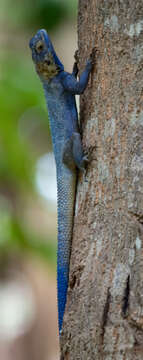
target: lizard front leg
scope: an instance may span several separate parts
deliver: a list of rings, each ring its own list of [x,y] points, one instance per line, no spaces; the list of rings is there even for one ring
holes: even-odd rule
[[[95,63],[95,49],[93,49],[92,53],[86,64],[85,68],[80,77],[79,80],[76,80],[75,75],[74,77],[72,72],[72,74],[66,73],[64,71],[62,78],[62,83],[65,90],[66,91],[72,94],[72,95],[81,94],[83,93],[87,86],[89,78],[89,76],[92,70]],[[77,70],[75,68],[74,73],[75,74]],[[77,67],[77,65],[74,66]]]

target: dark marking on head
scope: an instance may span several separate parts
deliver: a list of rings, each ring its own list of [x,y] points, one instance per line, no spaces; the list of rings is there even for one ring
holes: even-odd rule
[[[42,49],[43,51],[44,45],[44,44],[42,40],[41,40],[37,41],[37,43],[35,44],[35,48],[37,52],[37,53],[41,53]]]
[[[37,73],[40,75],[38,76],[42,75],[45,79],[49,80],[51,79],[59,73],[58,68],[56,64],[54,62],[54,58],[53,60],[52,54],[46,54],[43,60],[44,61],[38,62],[40,63],[35,64]]]

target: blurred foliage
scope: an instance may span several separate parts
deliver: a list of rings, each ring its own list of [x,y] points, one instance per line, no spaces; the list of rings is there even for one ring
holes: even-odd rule
[[[56,253],[56,246],[49,241],[36,237],[32,233],[28,234],[28,230],[22,226],[22,220],[20,216],[17,218],[13,207],[20,207],[19,199],[25,191],[31,191],[34,197],[35,189],[35,168],[37,157],[42,149],[38,147],[36,155],[34,149],[37,144],[33,144],[33,131],[30,130],[32,119],[31,112],[27,119],[27,112],[34,108],[38,104],[42,110],[39,111],[38,124],[42,128],[46,129],[47,141],[49,137],[49,127],[42,88],[39,83],[39,79],[36,76],[34,71],[31,71],[33,66],[26,57],[10,52],[5,52],[1,60],[2,72],[2,77],[0,87],[1,107],[2,121],[0,121],[0,136],[1,140],[0,145],[0,191],[12,208],[12,213],[2,200],[0,202],[0,249],[5,255],[12,251],[21,251],[41,256],[51,263],[55,263]],[[39,137],[39,128],[37,128],[37,137]],[[24,124],[21,125],[25,114]],[[28,120],[27,127],[25,124],[26,120]],[[34,119],[36,124],[36,119]]]
[[[42,87],[35,73],[30,55],[25,54],[25,49],[21,42],[27,39],[28,29],[33,32],[40,27],[45,27],[48,29],[54,29],[65,19],[73,18],[75,15],[77,0],[68,1],[64,0],[27,0],[20,2],[17,0],[1,0],[0,22],[5,26],[7,34],[10,33],[10,38],[5,37],[6,41],[0,53],[1,73],[0,89],[1,107],[0,136],[0,249],[1,255],[11,252],[31,253],[40,256],[49,262],[55,264],[56,252],[56,246],[54,242],[49,241],[27,229],[20,216],[22,202],[22,198],[29,193],[33,197],[37,198],[35,186],[35,170],[38,157],[43,153],[51,149],[51,142],[47,117],[47,112]],[[14,50],[11,40],[13,38]],[[5,36],[5,32],[0,36]]]
[[[41,257],[47,261],[52,265],[55,265],[56,255],[55,257],[56,251],[56,244],[52,244],[52,242],[46,239],[41,241],[41,238],[36,238],[25,229],[23,229],[22,225],[18,221],[12,214],[9,209],[4,207],[4,208],[0,210],[0,242],[1,254],[9,256],[10,253],[15,253],[20,254],[22,250],[23,255],[29,254]]]
[[[42,88],[32,68],[33,64],[28,61],[26,57],[10,52],[6,52],[1,62],[2,70],[2,76],[0,88],[1,106],[1,111],[3,119],[0,123],[1,144],[0,145],[0,176],[1,180],[6,178],[12,183],[19,187],[21,185],[28,187],[32,184],[32,174],[34,170],[33,156],[31,156],[31,148],[30,143],[27,142],[20,130],[20,119],[27,110],[37,105],[41,105],[45,109],[45,105]],[[30,121],[29,119],[28,127],[28,131],[30,131]],[[48,120],[47,122],[47,133],[49,133]]]
[[[8,11],[7,15],[8,19],[12,19],[12,24],[19,27],[26,26],[34,28],[41,27],[45,27],[49,30],[54,29],[58,25],[65,19],[70,19],[75,16],[75,12],[77,7],[77,0],[68,1],[66,0],[24,0],[22,3],[18,0],[12,1],[14,0],[6,0]],[[1,0],[3,3],[3,12],[5,9],[5,0]]]

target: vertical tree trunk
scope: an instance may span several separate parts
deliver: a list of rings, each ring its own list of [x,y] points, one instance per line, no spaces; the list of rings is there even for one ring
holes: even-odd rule
[[[62,337],[62,355],[64,360],[112,359],[123,360],[143,360],[143,215],[143,0],[79,0],[78,27],[80,62],[80,70],[94,47],[98,48],[97,61],[89,85],[81,99],[81,125],[84,149],[88,152],[89,162],[86,177],[80,175],[78,185],[71,260],[69,290]]]

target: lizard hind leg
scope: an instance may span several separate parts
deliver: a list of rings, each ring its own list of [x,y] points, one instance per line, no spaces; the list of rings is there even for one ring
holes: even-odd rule
[[[74,161],[78,169],[82,170],[80,171],[85,171],[86,167],[88,163],[88,159],[86,155],[84,155],[82,147],[81,138],[79,133],[75,132],[74,132],[72,136],[73,140],[73,149],[72,147]]]
[[[64,146],[62,159],[64,164],[68,167],[73,169],[75,166],[82,171],[85,171],[88,161],[87,157],[85,156],[83,152],[80,134],[78,132],[74,132],[71,137],[66,142]]]
[[[75,164],[73,156],[73,140],[72,136],[65,142],[63,150],[62,159],[63,162],[68,168],[73,169],[75,168]]]

